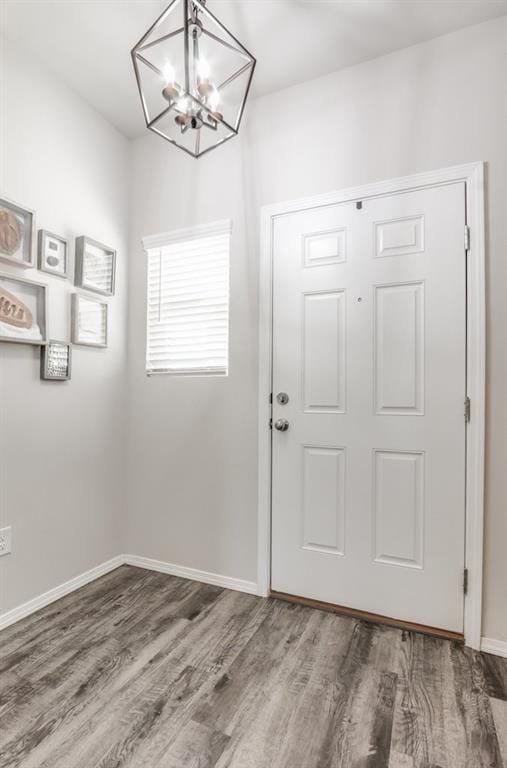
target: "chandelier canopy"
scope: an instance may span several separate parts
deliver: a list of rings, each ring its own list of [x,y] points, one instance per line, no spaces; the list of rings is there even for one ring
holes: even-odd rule
[[[148,128],[193,156],[198,157],[223,143],[238,133],[256,62],[254,58],[205,6],[206,0],[174,0],[133,48],[131,53],[146,124]]]

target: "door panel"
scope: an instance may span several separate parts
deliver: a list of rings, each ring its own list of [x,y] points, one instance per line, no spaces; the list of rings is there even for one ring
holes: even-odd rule
[[[303,548],[318,551],[329,552],[344,555],[345,487],[345,451],[341,448],[310,446],[304,446],[302,471],[303,485],[303,544]]]
[[[326,264],[340,263],[346,260],[346,228],[339,228],[326,232],[319,232],[311,234],[305,234],[303,239],[304,251],[304,267],[322,266]]]
[[[333,292],[309,293],[303,294],[303,340],[302,367],[304,402],[305,413],[319,411],[341,413],[345,412],[345,294],[342,290]]]
[[[424,215],[384,221],[375,223],[375,243],[376,247],[375,256],[377,257],[407,255],[424,251]]]
[[[375,533],[376,550],[374,562],[388,563],[417,568],[423,567],[424,479],[424,456],[422,452],[416,453],[393,451],[375,451],[374,483]]]
[[[374,286],[375,387],[377,413],[403,413],[422,414],[424,410],[424,381],[425,377],[424,364],[424,282]]]
[[[463,243],[465,216],[464,184],[459,183],[365,200],[360,210],[353,203],[317,208],[280,217],[274,227],[273,392],[288,392],[290,402],[281,406],[274,397],[273,419],[286,418],[291,423],[288,432],[273,431],[272,529],[272,589],[457,632],[463,629],[465,438],[463,403],[465,392],[466,309],[465,258]]]

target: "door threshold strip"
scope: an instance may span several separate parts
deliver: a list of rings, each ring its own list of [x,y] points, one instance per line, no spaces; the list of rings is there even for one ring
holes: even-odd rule
[[[308,598],[271,590],[269,595],[274,598],[303,605],[349,617],[370,622],[384,624],[396,628],[420,633],[454,641],[464,642],[464,634],[447,630],[392,618],[360,610]]]

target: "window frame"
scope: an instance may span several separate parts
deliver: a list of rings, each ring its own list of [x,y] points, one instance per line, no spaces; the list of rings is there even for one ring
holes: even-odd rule
[[[224,378],[228,377],[230,368],[230,305],[232,221],[228,218],[218,221],[158,234],[146,236],[142,238],[143,249],[146,255],[145,311],[146,325],[144,366],[146,376],[149,377],[165,375],[179,377],[206,377]],[[189,241],[226,234],[229,239],[227,289],[227,356],[225,368],[221,366],[214,368],[208,367],[202,368],[174,370],[152,370],[148,368],[149,326],[148,307],[149,278],[148,274],[150,251],[163,249],[165,247],[182,242],[188,243]]]

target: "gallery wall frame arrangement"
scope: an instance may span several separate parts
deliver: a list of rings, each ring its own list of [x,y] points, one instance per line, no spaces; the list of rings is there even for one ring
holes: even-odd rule
[[[48,318],[49,286],[20,276],[14,272],[0,273],[0,341],[40,346],[40,379],[47,381],[70,381],[72,365],[72,345],[102,348],[108,347],[109,324],[109,304],[95,295],[110,297],[115,295],[116,263],[116,250],[84,235],[75,238],[75,286],[90,293],[71,293],[70,334],[71,342],[49,339],[49,323]],[[46,229],[40,229],[37,236],[35,211],[0,196],[0,260],[12,266],[27,268],[38,268],[41,272],[69,280],[71,279],[71,262],[70,243],[66,238]]]
[[[47,341],[48,314],[47,285],[18,277],[12,274],[0,273],[0,341],[39,345],[45,345]]]
[[[75,286],[106,296],[114,296],[115,290],[116,250],[84,235],[76,238],[75,257]]]
[[[108,303],[94,297],[73,292],[71,300],[71,341],[75,345],[104,348],[108,346]]]
[[[38,233],[38,269],[44,272],[64,278],[68,279],[70,275],[69,252],[69,245],[66,239],[47,230],[40,229]]]
[[[5,198],[0,198],[0,259],[4,262],[26,268],[34,267],[35,221],[35,212],[32,210]]]
[[[40,374],[42,380],[51,381],[69,381],[71,377],[72,349],[71,345],[66,342],[54,340],[48,340],[47,344],[41,347],[41,356],[40,360],[41,364]]]

